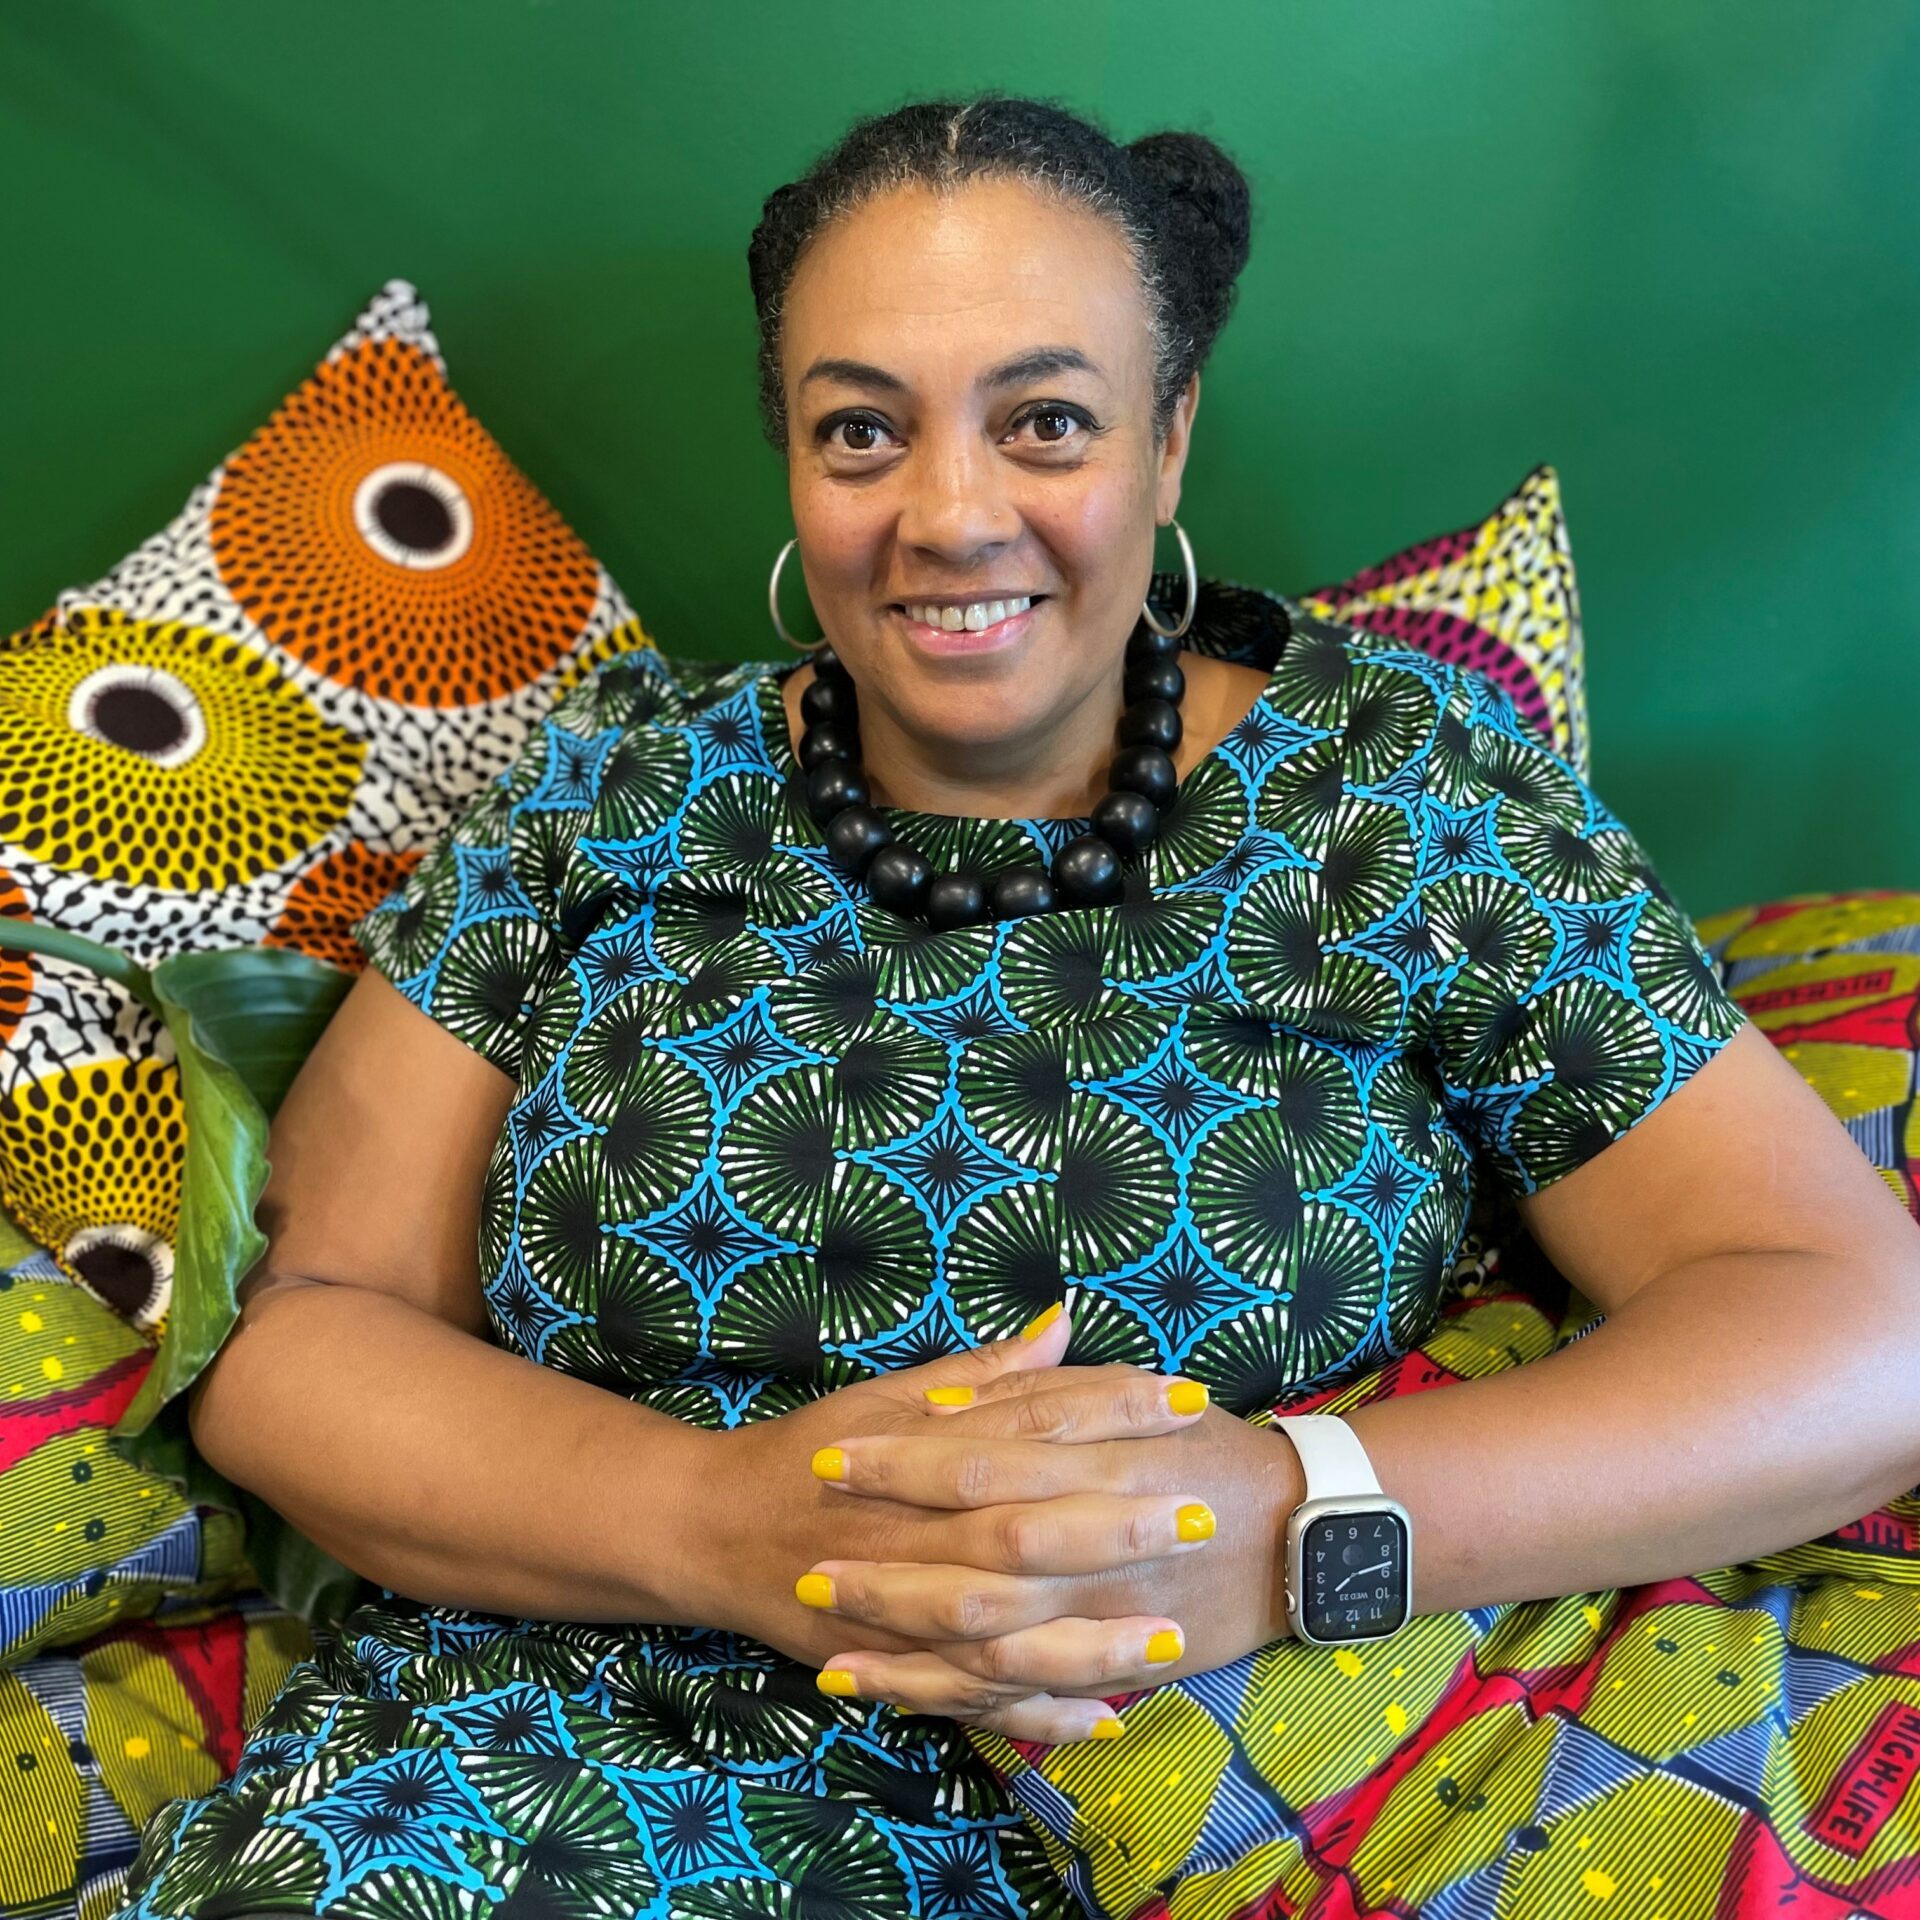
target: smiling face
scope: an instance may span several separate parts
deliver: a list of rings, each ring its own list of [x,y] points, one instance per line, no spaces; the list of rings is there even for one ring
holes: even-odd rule
[[[1047,768],[1056,787],[1095,783],[1111,755],[1125,647],[1152,574],[1154,526],[1174,514],[1199,382],[1194,377],[1162,442],[1154,439],[1152,339],[1138,274],[1120,234],[1098,215],[1007,178],[988,178],[942,193],[916,184],[885,193],[829,227],[804,253],[787,294],[782,337],[791,503],[807,587],[825,633],[858,685],[868,770],[896,792],[998,779],[1026,792]]]

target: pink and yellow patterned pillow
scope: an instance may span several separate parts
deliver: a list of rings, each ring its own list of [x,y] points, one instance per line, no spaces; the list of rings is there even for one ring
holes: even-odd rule
[[[1312,612],[1390,635],[1440,659],[1477,670],[1501,685],[1546,741],[1588,778],[1591,762],[1578,592],[1557,474],[1551,465],[1541,463],[1485,518],[1455,531],[1426,539],[1337,583],[1298,596]]]

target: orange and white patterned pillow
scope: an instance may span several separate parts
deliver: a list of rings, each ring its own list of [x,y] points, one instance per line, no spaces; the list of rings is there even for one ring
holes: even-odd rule
[[[117,947],[148,968],[174,953],[260,944],[290,947],[353,972],[365,965],[348,929],[400,881],[469,799],[512,760],[528,731],[567,686],[607,655],[651,643],[614,580],[456,396],[416,289],[391,280],[264,426],[196,488],[175,520],[95,584],[65,592],[45,617],[0,642],[0,917],[38,922]],[[185,1129],[170,1039],[129,993],[77,964],[0,948],[0,1207],[68,1272],[149,1333],[167,1314]]]

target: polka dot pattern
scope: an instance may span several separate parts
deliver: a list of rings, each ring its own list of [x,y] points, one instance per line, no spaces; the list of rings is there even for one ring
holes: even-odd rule
[[[187,1136],[178,1073],[170,1062],[109,1057],[0,1093],[0,1163],[6,1166],[8,1213],[35,1239],[58,1252],[83,1283],[141,1330],[152,1332],[163,1323],[170,1299],[173,1239],[178,1222],[179,1173]]]

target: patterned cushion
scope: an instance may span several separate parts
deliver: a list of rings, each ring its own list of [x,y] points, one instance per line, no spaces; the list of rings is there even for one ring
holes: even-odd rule
[[[41,620],[0,643],[0,917],[42,922],[118,947],[146,967],[175,952],[257,944],[290,947],[352,971],[364,964],[347,929],[398,883],[464,804],[510,761],[537,715],[594,662],[647,641],[619,587],[456,397],[415,289],[392,280],[269,421],[195,490],[177,519],[97,583],[66,592]],[[178,1075],[158,1021],[123,990],[75,963],[0,949],[0,1208],[139,1328],[157,1333],[167,1311],[179,1206],[183,1126]]]
[[[1584,777],[1591,775],[1590,748],[1577,588],[1556,471],[1542,463],[1482,521],[1421,542],[1342,581],[1298,596],[1313,612],[1390,635],[1435,656],[1479,671],[1507,690],[1519,712]]]
[[[141,1828],[157,1806],[177,1797],[206,1791],[234,1769],[246,1729],[258,1720],[294,1663],[312,1651],[304,1625],[255,1596],[230,1607],[105,1631],[77,1649],[44,1654],[0,1676],[0,1913],[50,1919],[103,1920],[118,1908]]]
[[[1791,896],[1783,901],[1721,913],[1699,923],[1699,933],[1718,963],[1732,995],[1812,1084],[1910,1212],[1920,1215],[1920,932],[1920,892],[1871,891]]]
[[[0,1665],[13,1665],[50,1644],[75,1641],[112,1624],[174,1610],[254,1585],[234,1513],[188,1500],[166,1477],[132,1464],[106,1438],[152,1364],[153,1352],[126,1323],[64,1277],[49,1256],[38,1254],[0,1274],[0,1569]]]

